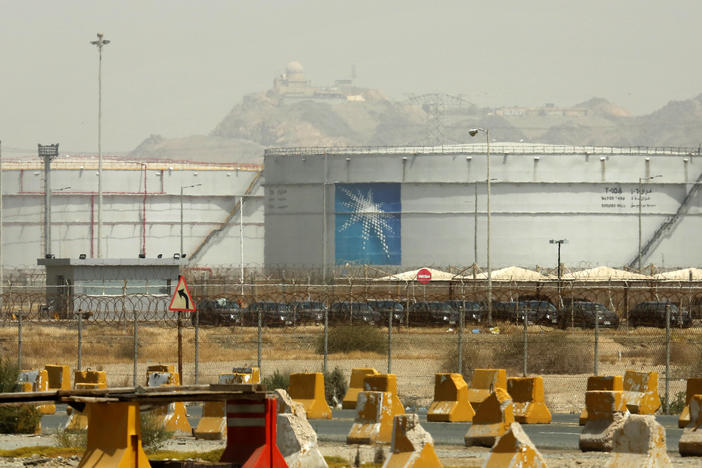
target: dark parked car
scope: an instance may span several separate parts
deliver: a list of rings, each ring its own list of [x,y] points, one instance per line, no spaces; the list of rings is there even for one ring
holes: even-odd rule
[[[515,322],[518,320],[518,303],[515,301],[499,301],[497,302],[493,302],[492,307],[492,319],[497,320]]]
[[[402,302],[393,300],[369,300],[368,303],[371,308],[380,314],[382,323],[387,324],[388,318],[388,314],[392,313],[393,324],[399,324],[403,322],[405,318],[404,305]]]
[[[603,305],[599,303],[584,301],[574,301],[571,303],[567,303],[559,314],[559,323],[562,328],[566,328],[572,326],[584,328],[595,328],[595,318],[597,317],[598,327],[603,328],[616,328],[620,325],[618,316]]]
[[[484,303],[473,301],[451,300],[446,302],[460,314],[461,309],[465,311],[464,317],[465,323],[471,322],[478,323],[482,321],[484,317],[487,317],[487,307]]]
[[[551,302],[543,300],[526,300],[524,301],[519,301],[520,314],[519,316],[522,321],[526,312],[528,321],[537,324],[556,326],[558,323],[558,310]]]
[[[493,311],[492,315],[493,319],[521,323],[524,321],[525,313],[529,323],[533,324],[554,325],[558,325],[558,312],[556,308],[552,303],[542,300],[526,300],[522,301],[511,301],[497,302],[493,303]]]
[[[253,326],[257,326],[258,322],[258,313],[261,312],[262,325],[271,327],[278,326],[290,326],[294,325],[294,313],[291,307],[287,303],[273,302],[255,302],[250,304],[246,312],[245,324]]]
[[[410,325],[442,325],[453,326],[457,324],[458,318],[458,314],[456,310],[451,307],[448,303],[435,301],[421,301],[411,305],[408,311]]]
[[[327,309],[326,305],[324,303],[317,301],[298,301],[290,303],[295,315],[295,324],[320,324],[324,322],[324,316]]]
[[[242,312],[240,306],[235,302],[222,297],[217,299],[206,299],[202,300],[197,304],[197,308],[199,315],[199,323],[203,325],[232,326],[235,325],[242,325]],[[191,315],[191,320],[194,326],[196,320],[196,316],[193,312]]]
[[[329,309],[329,323],[340,324],[377,324],[382,322],[381,315],[365,302],[357,302],[344,301],[332,303]]]
[[[634,308],[629,311],[629,325],[634,327],[641,326],[666,327],[666,307],[670,310],[670,327],[689,328],[692,324],[692,320],[688,311],[679,309],[677,305],[670,302],[657,302],[651,301],[637,304]]]

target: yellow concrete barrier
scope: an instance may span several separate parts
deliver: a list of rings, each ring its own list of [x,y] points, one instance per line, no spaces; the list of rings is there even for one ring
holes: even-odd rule
[[[435,376],[434,399],[428,411],[427,416],[427,421],[452,422],[471,422],[475,413],[468,399],[468,386],[461,374],[455,373],[437,373]]]
[[[678,422],[678,428],[684,428],[689,425],[690,421],[690,402],[693,396],[697,394],[702,394],[702,378],[691,378],[687,380],[686,391],[686,397],[685,406],[682,411],[679,417]]]
[[[596,390],[594,391],[587,391],[585,396],[588,418],[579,438],[579,448],[583,451],[611,451],[613,446],[613,438],[616,431],[622,428],[624,423],[630,414],[627,408],[621,391],[614,391]]]
[[[358,393],[364,390],[364,380],[367,375],[378,375],[379,373],[375,368],[353,368],[351,372],[350,382],[346,393],[341,404],[343,409],[355,409]]]
[[[57,390],[67,390],[71,389],[71,373],[70,368],[66,365],[46,365],[45,369],[48,375],[48,391]]]
[[[405,412],[400,407],[401,413],[393,414],[392,394],[388,392],[368,391],[363,391],[358,394],[356,409],[356,416],[351,429],[347,437],[347,444],[363,444],[390,443],[392,439],[393,423],[393,418],[398,414],[402,414]]]
[[[622,396],[629,411],[634,414],[654,414],[661,406],[661,402],[658,393],[658,373],[654,371],[650,372],[644,372],[626,371],[623,378],[623,391]]]
[[[150,467],[149,461],[143,450],[141,441],[139,405],[135,403],[88,403],[87,412],[90,419],[95,422],[88,427],[87,447],[78,467],[97,467],[136,468]]]
[[[689,421],[688,426],[684,429],[679,442],[679,451],[681,456],[702,456],[702,430],[698,430],[702,427],[702,394],[694,394],[690,400],[689,405]]]
[[[20,385],[22,392],[43,392],[49,390],[48,372],[44,369],[39,369],[35,370],[21,370],[18,376],[18,382]],[[47,404],[38,405],[37,410],[43,415],[55,414],[56,410],[55,404],[51,403],[45,403]]]
[[[495,444],[495,440],[507,432],[514,421],[512,399],[505,389],[498,387],[488,398],[484,400],[477,410],[472,422],[473,423],[464,437],[465,445],[470,446],[477,445],[491,447]]]
[[[324,382],[324,375],[319,371],[318,373],[296,373],[290,374],[289,390],[288,391],[292,399],[297,402],[303,404],[308,419],[332,419],[332,411],[326,401]]]
[[[192,434],[192,429],[188,421],[184,403],[182,402],[173,402],[167,405],[160,406],[152,410],[152,414],[161,421],[165,430],[171,432],[179,432],[187,434]],[[172,365],[156,365],[147,367],[147,387],[172,386],[180,385],[180,379],[178,374]]]
[[[511,424],[509,430],[502,436],[501,436],[492,449],[484,468],[525,467],[535,467],[546,468],[546,464],[544,459],[522,428],[520,424],[515,422]]]
[[[193,432],[194,437],[198,439],[220,440],[226,437],[226,422],[225,403],[222,401],[206,401],[203,406],[202,416]],[[256,384],[260,383],[260,371],[258,367],[249,367],[245,368],[234,368],[232,373],[224,373],[219,375],[218,383],[223,385],[244,384]]]
[[[430,434],[422,428],[419,422],[419,418],[417,414],[408,414],[394,416],[391,451],[390,456],[383,466],[383,468],[439,468],[443,466],[435,452],[432,438]]]
[[[398,392],[397,378],[395,374],[378,374],[376,375],[367,375],[364,379],[364,391],[377,391],[390,393],[391,399],[392,411],[394,415],[400,414],[404,414],[404,407],[402,403],[399,399]]]
[[[613,391],[623,391],[623,380],[621,376],[589,376],[587,382],[586,391],[596,391],[600,390]],[[581,413],[578,424],[583,425],[587,422],[588,416],[587,408],[584,408]]]
[[[227,373],[219,374],[218,381],[219,384],[227,385],[244,384],[260,384],[260,368],[253,366],[255,367],[241,367],[233,368],[232,373]]]
[[[106,372],[102,371],[94,371],[90,370],[80,371],[76,370],[74,373],[74,389],[102,389],[107,388]],[[76,432],[87,429],[88,425],[88,420],[87,415],[70,407],[66,409],[69,416],[64,426],[64,430],[71,432]]]
[[[612,455],[604,467],[609,468],[614,468],[673,467],[672,463],[667,454],[666,441],[666,433],[664,427],[658,423],[653,415],[645,415],[627,414],[623,426],[614,433],[613,438]]]
[[[477,412],[481,404],[498,388],[500,388],[506,391],[506,373],[505,369],[474,369],[468,389],[468,398],[474,410]]]
[[[552,419],[551,414],[545,403],[543,378],[539,376],[537,377],[512,377],[507,380],[507,390],[512,399],[514,416],[516,422],[523,424],[549,424]]]

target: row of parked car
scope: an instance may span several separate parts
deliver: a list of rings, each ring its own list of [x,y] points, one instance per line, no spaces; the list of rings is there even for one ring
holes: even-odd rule
[[[464,311],[465,324],[478,324],[487,320],[487,305],[483,302],[455,300],[447,301],[423,301],[411,302],[408,307],[406,302],[391,300],[370,300],[365,302],[343,301],[332,303],[328,308],[322,301],[297,301],[288,303],[269,301],[254,302],[244,309],[237,303],[224,298],[203,300],[198,303],[199,322],[206,325],[241,326],[257,326],[260,315],[263,326],[291,326],[323,323],[325,315],[328,311],[328,322],[332,325],[342,323],[380,325],[387,325],[390,314],[395,325],[407,323],[416,326],[455,326],[459,322],[460,312]],[[602,304],[581,300],[570,301],[559,310],[551,302],[543,300],[523,300],[519,301],[493,301],[492,320],[522,324],[526,318],[528,324],[534,324],[565,328],[569,327],[594,328],[596,323],[601,328],[617,328],[620,324],[619,317]],[[666,309],[670,309],[670,327],[685,328],[692,326],[691,314],[669,302],[644,302],[637,305],[628,312],[629,326],[642,326],[665,327]],[[192,320],[194,325],[196,319],[193,313]]]

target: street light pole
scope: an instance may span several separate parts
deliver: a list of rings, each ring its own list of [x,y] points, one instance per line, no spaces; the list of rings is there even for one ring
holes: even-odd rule
[[[102,206],[103,202],[102,181],[102,162],[101,139],[102,94],[101,89],[102,51],[103,46],[109,44],[110,40],[103,40],[103,33],[97,33],[98,40],[90,42],[98,48],[99,58],[98,81],[98,216],[97,239],[97,254],[98,258],[102,258],[102,252],[101,248],[102,240]]]
[[[661,175],[654,175],[656,176],[642,177],[639,178],[638,195],[638,271],[641,272],[642,266],[642,209],[643,187],[643,182],[654,179],[654,178],[661,177]]]
[[[197,187],[203,184],[192,184],[194,185],[181,186],[180,193],[180,252],[180,256],[182,259],[184,252],[184,239],[183,228],[184,224],[183,205],[183,201],[184,189],[189,188]]]
[[[488,312],[488,325],[492,326],[492,289],[491,266],[490,243],[491,245],[491,207],[490,203],[491,193],[490,162],[490,146],[489,129],[475,128],[469,130],[470,137],[473,137],[481,132],[485,134],[486,138],[486,145],[487,187],[487,268],[488,290],[488,302],[487,306]]]
[[[243,220],[244,198],[243,194],[240,198],[240,260],[240,270],[241,294],[243,297],[244,291],[244,243]]]

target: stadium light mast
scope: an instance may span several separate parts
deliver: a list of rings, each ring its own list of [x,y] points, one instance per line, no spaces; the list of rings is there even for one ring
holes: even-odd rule
[[[491,207],[490,203],[491,191],[490,164],[490,146],[489,129],[477,128],[469,129],[469,136],[474,137],[479,133],[484,133],[486,137],[486,162],[487,201],[487,268],[488,290],[488,302],[487,306],[488,314],[488,325],[492,327],[492,288],[491,265],[490,245],[491,243]]]
[[[89,42],[97,47],[99,55],[98,78],[98,216],[97,239],[97,257],[102,258],[102,207],[103,203],[102,180],[102,162],[101,139],[102,96],[101,76],[102,64],[102,47],[110,43],[110,40],[105,40],[102,33],[97,33],[97,40]]]

